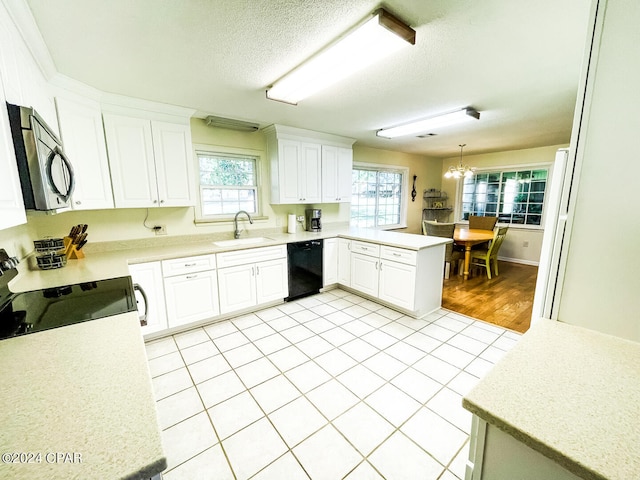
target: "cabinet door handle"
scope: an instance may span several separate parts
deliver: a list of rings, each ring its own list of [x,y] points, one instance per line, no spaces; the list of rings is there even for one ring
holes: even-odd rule
[[[81,205],[81,201],[79,200],[74,203],[77,205]]]
[[[156,204],[159,202],[157,200],[152,200],[154,201],[151,203]]]
[[[160,200],[161,205],[162,204],[165,203],[165,200]]]
[[[382,267],[383,263],[381,262],[380,261],[380,266],[379,270],[382,271]]]
[[[255,267],[252,267],[252,276],[255,276]]]
[[[375,266],[376,271],[378,268],[378,263],[380,263],[376,261]]]
[[[186,279],[191,279],[196,278],[198,277],[197,273],[196,275],[188,275],[187,274]]]
[[[256,266],[256,274],[259,275],[259,266]]]

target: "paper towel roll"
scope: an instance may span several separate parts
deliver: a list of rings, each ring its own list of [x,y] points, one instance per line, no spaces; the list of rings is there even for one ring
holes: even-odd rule
[[[291,233],[296,233],[296,226],[297,222],[296,221],[296,215],[294,214],[289,214],[288,217],[288,233],[293,234]]]

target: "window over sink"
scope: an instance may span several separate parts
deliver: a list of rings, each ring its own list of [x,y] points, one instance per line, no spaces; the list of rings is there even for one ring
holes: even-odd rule
[[[260,211],[259,178],[258,166],[260,157],[249,154],[196,150],[199,170],[199,221],[219,220],[231,218],[240,210],[244,210],[252,215],[258,215]]]

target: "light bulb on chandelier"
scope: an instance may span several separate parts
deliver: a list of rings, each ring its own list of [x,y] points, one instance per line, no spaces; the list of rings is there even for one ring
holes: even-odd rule
[[[444,176],[446,178],[451,178],[458,179],[462,177],[469,178],[474,175],[475,168],[470,167],[467,165],[463,165],[462,160],[462,152],[466,144],[460,144],[460,158],[458,167],[450,166]]]

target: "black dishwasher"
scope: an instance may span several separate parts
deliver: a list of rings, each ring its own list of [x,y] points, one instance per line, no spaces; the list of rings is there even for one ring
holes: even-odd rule
[[[289,296],[284,300],[289,301],[306,296],[318,293],[323,285],[323,239],[290,243],[287,245],[288,261]]]

